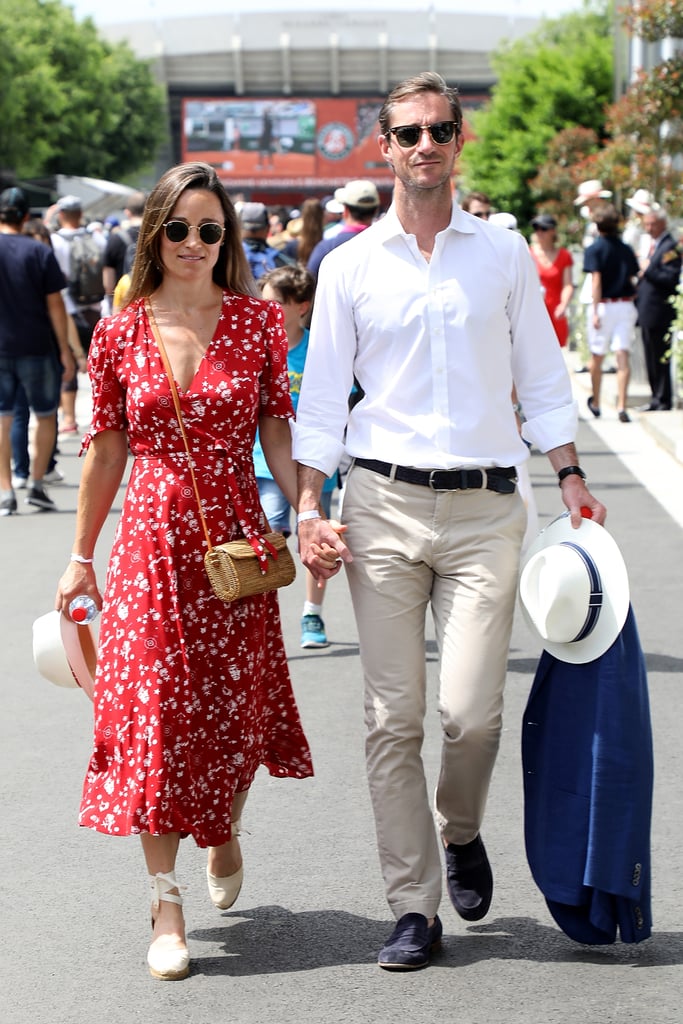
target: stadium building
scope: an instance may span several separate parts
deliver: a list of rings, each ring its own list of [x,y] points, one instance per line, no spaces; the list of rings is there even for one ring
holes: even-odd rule
[[[388,198],[392,176],[379,156],[377,144],[377,113],[385,95],[397,81],[424,70],[436,70],[461,92],[465,116],[486,100],[496,79],[490,64],[490,52],[535,30],[538,18],[446,13],[325,10],[301,12],[280,8],[268,14],[239,13],[137,21],[97,27],[101,35],[113,42],[126,40],[139,58],[151,60],[168,98],[170,148],[160,155],[158,173],[183,160],[200,159],[215,165],[230,194],[274,204],[296,204],[307,194],[325,195],[352,178],[369,178]]]

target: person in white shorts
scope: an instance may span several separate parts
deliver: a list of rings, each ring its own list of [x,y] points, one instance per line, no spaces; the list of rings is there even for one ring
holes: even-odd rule
[[[630,419],[627,410],[627,395],[630,376],[630,353],[636,320],[635,283],[638,273],[638,263],[634,252],[619,236],[619,215],[614,205],[606,204],[593,211],[593,220],[598,230],[598,239],[584,252],[584,272],[590,275],[592,303],[587,312],[587,330],[589,347],[591,354],[589,369],[591,375],[592,393],[588,400],[588,408],[595,418],[601,416],[600,397],[603,359],[609,350],[615,352],[617,364],[618,419],[626,424]]]

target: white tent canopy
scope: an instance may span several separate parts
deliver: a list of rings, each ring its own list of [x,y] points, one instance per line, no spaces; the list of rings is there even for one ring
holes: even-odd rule
[[[83,212],[89,220],[103,220],[110,214],[121,213],[125,207],[127,199],[135,190],[122,184],[102,179],[75,176],[57,175],[56,180],[57,191],[59,196],[74,195],[81,199]]]

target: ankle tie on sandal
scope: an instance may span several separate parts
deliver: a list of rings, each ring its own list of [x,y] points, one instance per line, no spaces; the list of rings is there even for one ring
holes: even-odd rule
[[[178,885],[174,872],[168,873],[162,873],[160,872],[155,875],[150,875],[149,878],[152,897],[152,906],[154,910],[158,909],[160,901],[164,901],[176,904],[182,906],[183,902],[182,896],[171,892],[170,889],[177,889],[184,892],[188,887],[183,885]]]

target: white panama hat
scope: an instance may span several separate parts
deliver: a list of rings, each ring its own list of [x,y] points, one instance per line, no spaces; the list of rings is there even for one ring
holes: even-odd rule
[[[36,619],[33,624],[33,656],[36,667],[41,675],[57,686],[71,688],[81,688],[92,701],[96,666],[99,619],[87,624],[77,624],[58,611],[54,610]]]
[[[606,529],[589,519],[583,519],[578,529],[572,529],[568,513],[564,513],[545,528],[529,548],[524,559],[520,580],[520,596],[523,615],[532,632],[540,638],[545,649],[561,661],[576,664],[592,661],[604,654],[617,638],[623,627],[628,612],[630,597],[627,569],[617,544]]]
[[[632,197],[625,199],[626,205],[635,211],[640,214],[645,214],[654,209],[657,205],[655,199],[649,191],[641,188],[636,190]]]
[[[588,200],[597,198],[606,199],[612,197],[612,191],[603,188],[601,180],[596,179],[592,179],[583,182],[578,185],[577,196],[574,201],[574,205],[582,205]]]

